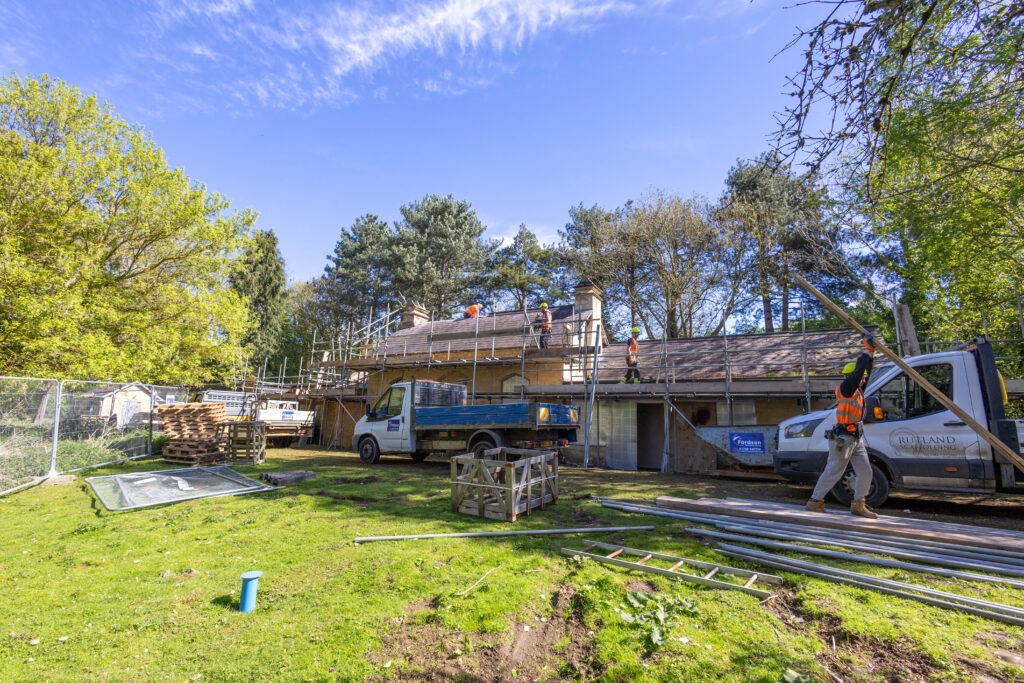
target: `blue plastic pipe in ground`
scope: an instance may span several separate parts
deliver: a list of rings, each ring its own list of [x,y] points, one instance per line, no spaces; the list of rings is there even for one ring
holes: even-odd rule
[[[240,575],[243,581],[242,585],[239,610],[244,613],[251,613],[255,608],[259,577],[263,575],[261,571],[249,571]]]

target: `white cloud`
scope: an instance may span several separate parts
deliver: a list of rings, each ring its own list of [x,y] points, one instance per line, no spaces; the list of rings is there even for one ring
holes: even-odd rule
[[[535,38],[554,31],[575,32],[592,29],[611,18],[662,6],[667,0],[399,0],[395,3],[319,1],[314,0],[268,8],[251,0],[155,0],[150,19],[157,33],[186,37],[184,52],[190,59],[232,61],[235,85],[224,85],[243,98],[251,97],[263,103],[286,107],[319,102],[351,101],[359,79],[369,80],[367,94],[377,97],[397,86],[418,86],[430,93],[456,94],[490,85],[497,74],[510,72],[514,68],[503,62]],[[372,82],[377,74],[405,73],[407,81],[386,86]],[[301,74],[289,70],[288,64],[303,63]],[[412,68],[397,68],[399,62],[411,62]]]

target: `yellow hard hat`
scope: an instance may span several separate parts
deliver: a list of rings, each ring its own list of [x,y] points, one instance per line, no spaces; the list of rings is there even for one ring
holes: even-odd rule
[[[545,302],[540,304],[540,308],[547,308],[548,306],[549,305]]]
[[[843,374],[846,375],[851,374],[856,368],[856,362],[848,362],[843,368]]]

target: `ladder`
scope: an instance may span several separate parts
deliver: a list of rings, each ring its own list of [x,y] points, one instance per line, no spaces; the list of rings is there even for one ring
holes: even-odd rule
[[[585,548],[581,551],[562,547],[561,551],[564,555],[585,557],[596,561],[621,567],[679,579],[715,588],[737,590],[750,594],[763,600],[771,597],[771,592],[752,587],[756,583],[775,585],[781,585],[783,581],[781,577],[701,561],[693,559],[678,557],[589,540],[584,540]],[[692,574],[679,571],[684,565],[704,570],[706,574]],[[647,564],[652,559],[673,563],[667,568]],[[740,579],[740,583],[720,580],[717,576],[728,576]],[[623,556],[639,556],[640,560],[632,561],[619,559]],[[605,555],[588,552],[596,548],[609,553]]]

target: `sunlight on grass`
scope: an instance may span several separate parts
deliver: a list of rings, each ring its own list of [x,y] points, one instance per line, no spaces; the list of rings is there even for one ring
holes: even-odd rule
[[[560,501],[513,524],[482,520],[451,512],[447,462],[415,464],[395,459],[367,469],[351,454],[275,449],[264,466],[237,466],[248,477],[272,470],[311,469],[316,478],[269,493],[194,501],[115,515],[102,508],[81,479],[74,485],[37,487],[0,500],[5,539],[0,555],[0,584],[5,600],[0,637],[0,680],[405,680],[412,676],[488,680],[781,681],[787,669],[825,680],[824,665],[843,672],[846,681],[883,681],[884,666],[896,667],[876,650],[907,653],[912,665],[936,680],[970,680],[965,657],[1008,681],[1024,672],[990,655],[993,648],[1021,649],[1021,629],[793,575],[778,599],[760,605],[756,598],[561,556],[560,547],[580,548],[583,535],[458,538],[353,544],[357,536],[654,524],[655,531],[608,534],[601,540],[723,564],[727,560],[681,531],[685,523],[654,517],[640,517],[601,507],[595,497],[714,496],[713,485],[699,479],[563,469]],[[241,573],[262,570],[255,612],[237,612]],[[82,476],[168,468],[161,461],[148,461],[103,468]],[[1004,589],[958,582],[956,590],[1007,602]]]

